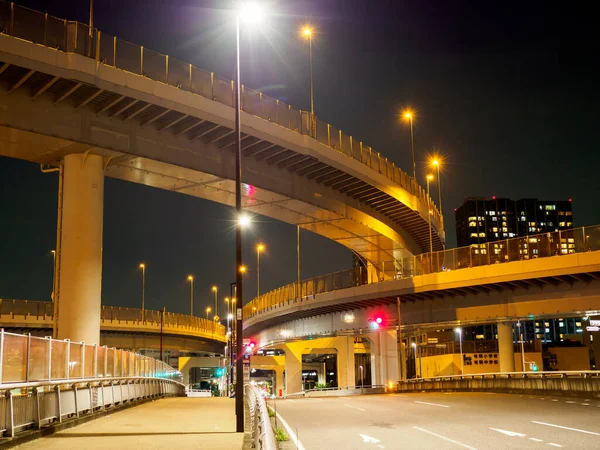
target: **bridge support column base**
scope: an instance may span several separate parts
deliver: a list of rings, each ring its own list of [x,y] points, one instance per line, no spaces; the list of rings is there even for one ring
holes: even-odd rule
[[[57,339],[69,339],[73,341],[83,341],[89,344],[99,344],[100,338],[102,259],[103,206],[104,174],[104,162],[101,156],[89,154],[71,154],[64,158],[62,182],[62,211],[61,228],[59,232],[59,274],[58,290],[55,307],[55,334]]]
[[[498,322],[497,327],[498,343],[500,372],[514,372],[515,370],[514,354],[513,331],[513,326],[512,322]]]
[[[398,347],[396,335],[396,331],[381,330],[377,332],[371,333],[369,337],[371,342],[371,352],[372,384],[385,385],[391,382],[395,382],[399,380],[398,367]]]

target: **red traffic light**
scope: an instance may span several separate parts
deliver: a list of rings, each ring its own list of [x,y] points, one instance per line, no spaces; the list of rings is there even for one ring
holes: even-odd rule
[[[381,324],[383,321],[384,320],[380,317],[377,317],[375,320],[377,324]]]
[[[249,346],[251,347],[249,348],[254,348],[255,347],[255,343],[254,342],[250,342]]]

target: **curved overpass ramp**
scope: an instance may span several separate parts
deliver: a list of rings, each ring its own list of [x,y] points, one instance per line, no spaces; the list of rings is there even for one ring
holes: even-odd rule
[[[187,64],[94,30],[90,41],[86,25],[61,20],[5,3],[0,3],[0,21],[5,32],[0,38],[0,154],[47,165],[59,165],[66,155],[87,152],[104,156],[107,176],[183,193],[234,206],[234,134],[233,83]],[[242,129],[244,204],[246,210],[297,225],[332,239],[353,250],[375,266],[429,250],[429,215],[431,210],[434,249],[441,250],[445,244],[442,218],[420,186],[391,162],[361,142],[310,115],[243,86],[242,105]]]

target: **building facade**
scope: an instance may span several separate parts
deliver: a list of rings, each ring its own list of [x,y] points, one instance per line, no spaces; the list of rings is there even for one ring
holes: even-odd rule
[[[492,197],[492,199],[478,198],[468,198],[455,212],[457,240],[458,247],[473,246],[520,237],[550,233],[566,230],[573,228],[572,204],[570,200],[562,201],[552,201],[533,199],[524,199],[516,200]]]

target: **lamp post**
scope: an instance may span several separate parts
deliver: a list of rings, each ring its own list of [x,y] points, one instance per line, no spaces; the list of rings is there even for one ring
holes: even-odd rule
[[[461,376],[464,375],[464,359],[463,355],[462,338],[462,330],[460,327],[456,327],[454,331],[459,335],[460,350],[461,370]]]
[[[212,286],[212,290],[214,293],[215,311],[215,320],[219,321],[218,310],[218,288],[215,284],[215,286]]]
[[[189,275],[187,279],[190,281],[190,315],[193,316],[194,314],[193,298],[194,290],[194,279],[192,275]]]
[[[142,302],[141,306],[142,316],[142,322],[146,321],[145,320],[145,271],[146,267],[144,263],[142,263],[138,266],[142,269]]]
[[[205,311],[206,311],[206,319],[208,322],[209,318],[209,313],[210,313],[212,309],[209,307],[207,307]]]
[[[315,130],[314,107],[314,98],[313,75],[312,52],[312,35],[313,33],[311,27],[305,26],[302,30],[303,36],[309,40],[309,60],[310,82],[310,93],[311,115],[311,119],[310,123],[312,136],[315,137]]]
[[[360,368],[361,378],[361,394],[363,394],[364,380],[363,371],[364,369],[362,365],[360,365],[359,368]]]
[[[417,355],[417,351],[418,353],[419,349],[416,343],[414,342],[411,344],[414,350],[415,370],[415,378],[423,378],[422,369],[422,360],[421,355]],[[419,373],[417,377],[417,358],[418,356],[419,364]]]
[[[410,125],[411,143],[412,164],[413,166],[413,188],[416,194],[416,164],[415,155],[414,140],[413,119],[414,115],[411,110],[405,110],[403,113],[403,117],[408,120]]]
[[[261,296],[260,295],[260,253],[265,250],[265,248],[264,244],[260,243],[256,245],[257,255],[257,297]]]
[[[443,215],[442,203],[441,188],[441,181],[440,172],[441,160],[436,157],[431,160],[431,165],[435,167],[436,171],[437,180],[438,188],[438,203],[440,215],[444,216]]]
[[[244,432],[244,411],[243,360],[241,356],[243,352],[242,338],[243,332],[243,295],[242,274],[241,270],[242,264],[242,191],[241,183],[242,173],[241,130],[241,87],[240,64],[240,20],[247,22],[258,22],[262,14],[261,10],[257,4],[248,2],[243,2],[238,9],[236,16],[236,76],[235,85],[236,89],[235,96],[235,138],[236,144],[235,167],[235,183],[236,227],[236,284],[237,292],[236,296],[239,300],[237,304],[235,316],[237,321],[236,326],[237,341],[236,346],[236,385],[235,390],[236,432]]]
[[[51,299],[53,303],[55,300],[55,293],[56,273],[56,250],[51,250],[51,252],[53,256],[53,273],[52,284]]]
[[[431,217],[431,209],[430,188],[430,182],[434,179],[433,175],[428,174],[426,177],[427,194],[428,202],[428,219],[429,233],[430,249],[430,253],[434,252],[433,251],[432,240]]]

